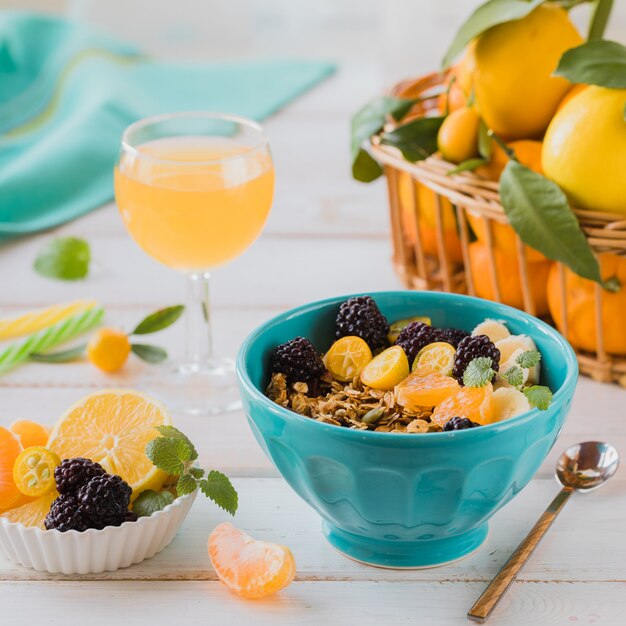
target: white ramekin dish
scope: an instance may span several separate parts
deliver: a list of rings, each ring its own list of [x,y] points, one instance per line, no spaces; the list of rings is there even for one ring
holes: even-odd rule
[[[102,530],[90,529],[84,532],[70,531],[63,533],[55,530],[47,531],[12,522],[0,516],[0,548],[9,560],[26,567],[51,573],[74,574],[96,574],[105,571],[114,571],[143,561],[162,551],[173,539],[184,521],[197,495],[197,491],[177,499],[170,505],[148,517],[141,517],[135,522],[126,522],[118,527],[107,527]]]

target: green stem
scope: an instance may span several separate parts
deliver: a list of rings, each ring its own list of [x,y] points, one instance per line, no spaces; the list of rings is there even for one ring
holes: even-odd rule
[[[589,27],[588,36],[588,41],[602,39],[609,20],[613,5],[613,0],[595,0],[594,6]]]

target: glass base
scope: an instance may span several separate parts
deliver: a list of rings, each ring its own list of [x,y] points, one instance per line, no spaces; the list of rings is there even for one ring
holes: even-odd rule
[[[163,402],[169,410],[175,413],[183,413],[193,415],[215,415],[239,410],[242,405],[236,380],[234,359],[213,359],[202,363],[169,362],[163,365],[151,368],[150,372],[145,374],[141,382],[142,390]]]

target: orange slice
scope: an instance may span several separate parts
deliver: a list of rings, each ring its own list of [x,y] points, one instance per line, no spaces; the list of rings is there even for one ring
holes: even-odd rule
[[[407,408],[415,410],[420,407],[435,407],[459,391],[460,387],[456,380],[450,377],[426,368],[419,368],[395,387],[395,394],[398,404]]]
[[[350,381],[360,374],[362,370],[372,359],[372,353],[367,343],[359,337],[355,336],[345,336],[334,342],[324,357],[324,362],[327,368],[336,380],[344,382]]]
[[[231,590],[242,597],[251,598],[262,598],[277,592],[291,583],[295,575],[295,561],[291,552],[286,546],[254,539],[229,523],[222,523],[215,528],[209,537],[208,544],[208,551],[211,562],[220,580]]]
[[[408,359],[403,349],[399,346],[392,346],[378,355],[368,363],[361,373],[361,380],[363,384],[372,388],[382,390],[391,390],[401,381],[409,375],[409,364]]]
[[[11,432],[4,427],[0,427],[0,511],[10,508],[16,504],[21,495],[13,479],[13,467],[16,459],[22,451],[22,447],[17,437]]]
[[[47,494],[20,506],[4,512],[0,515],[12,522],[17,523],[21,523],[25,526],[30,527],[36,527],[45,530],[44,521],[49,511],[53,501],[59,494],[55,491]]]
[[[155,467],[145,453],[146,444],[160,434],[155,427],[172,424],[169,415],[163,405],[138,392],[127,390],[107,390],[94,393],[76,403],[59,419],[50,436],[47,447],[62,459],[84,457],[100,463],[107,472],[121,476],[133,489],[133,497],[147,488],[159,491],[168,475]]]
[[[26,448],[34,446],[45,446],[49,436],[49,432],[47,428],[36,422],[23,419],[14,421],[9,427],[9,430],[14,433],[18,437],[23,448]]]
[[[476,423],[483,425],[497,421],[497,417],[494,409],[493,388],[490,382],[483,387],[462,387],[457,393],[446,400],[436,407],[434,411],[431,420],[442,427],[453,417],[465,417]]]

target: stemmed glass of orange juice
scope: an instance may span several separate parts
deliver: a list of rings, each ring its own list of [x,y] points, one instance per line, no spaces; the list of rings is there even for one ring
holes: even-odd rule
[[[150,383],[173,409],[190,413],[219,413],[240,407],[232,360],[213,356],[210,323],[209,272],[241,255],[260,234],[271,207],[274,188],[274,169],[267,139],[257,122],[231,115],[193,112],[158,116],[136,122],[127,128],[122,137],[120,157],[115,172],[115,196],[122,218],[132,238],[148,254],[161,263],[186,275],[188,288],[186,355],[184,359],[166,364],[153,373]]]

